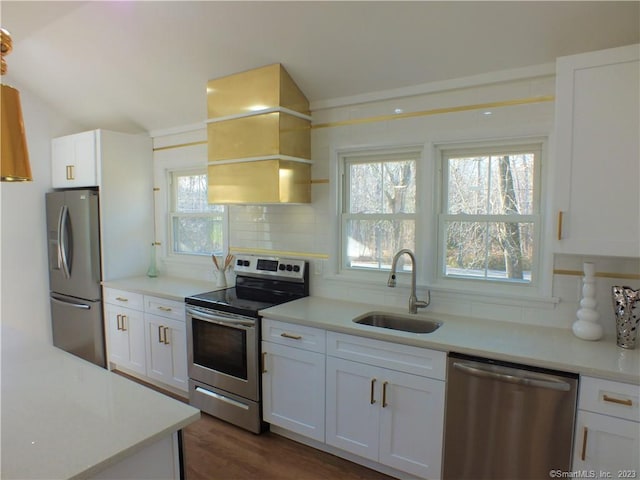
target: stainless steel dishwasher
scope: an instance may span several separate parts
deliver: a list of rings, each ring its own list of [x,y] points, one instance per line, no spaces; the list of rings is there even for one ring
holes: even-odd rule
[[[577,396],[578,375],[534,368],[526,366],[455,354],[450,354],[448,360],[443,478],[452,480],[471,479],[475,480],[488,479],[549,479],[551,470],[571,472],[571,455]]]

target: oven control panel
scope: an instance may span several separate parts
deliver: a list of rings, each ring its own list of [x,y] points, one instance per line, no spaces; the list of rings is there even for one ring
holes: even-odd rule
[[[260,276],[277,277],[300,280],[304,279],[306,264],[305,260],[287,258],[247,255],[237,255],[234,264],[234,270],[235,274]]]

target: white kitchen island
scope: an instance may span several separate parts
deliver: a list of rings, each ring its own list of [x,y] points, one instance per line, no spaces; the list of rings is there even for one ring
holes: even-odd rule
[[[48,344],[34,340],[15,330],[3,327],[1,341],[1,463],[0,478],[6,479],[129,478],[180,478],[182,452],[179,431],[200,417],[200,412],[195,408],[149,389],[74,356]]]

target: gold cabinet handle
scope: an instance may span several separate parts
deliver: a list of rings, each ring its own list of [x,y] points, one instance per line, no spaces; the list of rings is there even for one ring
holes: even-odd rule
[[[588,428],[585,426],[583,429],[583,440],[581,452],[581,460],[585,462],[586,456],[587,439],[588,433]]]
[[[163,327],[164,335],[164,342],[162,342],[166,345],[169,345],[170,343],[169,338],[170,328],[168,327]]]
[[[387,389],[387,385],[390,383],[386,381],[384,382],[383,383],[382,404],[382,408],[386,408],[388,405],[388,404],[386,400]]]
[[[116,300],[122,302],[128,302],[128,299],[124,297],[116,297]]]
[[[162,311],[165,312],[171,312],[172,310],[173,309],[169,307],[159,306],[157,308]]]
[[[561,241],[563,237],[562,233],[563,221],[563,216],[564,212],[559,210],[558,215],[557,234],[557,239]]]
[[[374,397],[374,392],[375,384],[377,380],[376,378],[372,378],[371,380],[370,399],[370,404],[372,405],[376,403],[376,401]]]
[[[122,330],[121,323],[122,320],[121,319],[122,315],[121,314],[117,314],[117,330]]]
[[[163,326],[159,325],[158,328],[158,343],[164,343],[163,336]]]
[[[282,332],[284,333],[281,333],[281,337],[298,340],[302,339],[302,336],[300,335],[291,334],[286,332]]]
[[[603,394],[603,401],[628,406],[630,407],[634,405],[631,399],[620,399],[613,397],[608,396],[607,394]]]
[[[261,369],[262,373],[267,373],[266,366],[266,358],[267,352],[263,352],[262,355],[262,362]]]
[[[123,331],[127,331],[126,324],[126,320],[128,319],[127,315],[121,315],[122,321],[122,326],[121,330]]]
[[[74,165],[67,165],[66,168],[66,179],[69,180],[74,180]]]

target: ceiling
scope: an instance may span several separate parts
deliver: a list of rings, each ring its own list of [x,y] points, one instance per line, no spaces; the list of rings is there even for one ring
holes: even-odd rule
[[[555,2],[460,2],[398,1],[316,2],[310,1],[262,2],[176,1],[40,2],[3,0],[0,5],[1,25],[12,33],[14,48],[8,60],[7,84],[12,81],[36,95],[54,110],[86,129],[103,128],[127,132],[159,132],[182,126],[202,123],[206,117],[206,81],[272,63],[282,63],[312,103],[312,109],[327,100],[552,62],[559,56],[640,42],[640,2]]]

